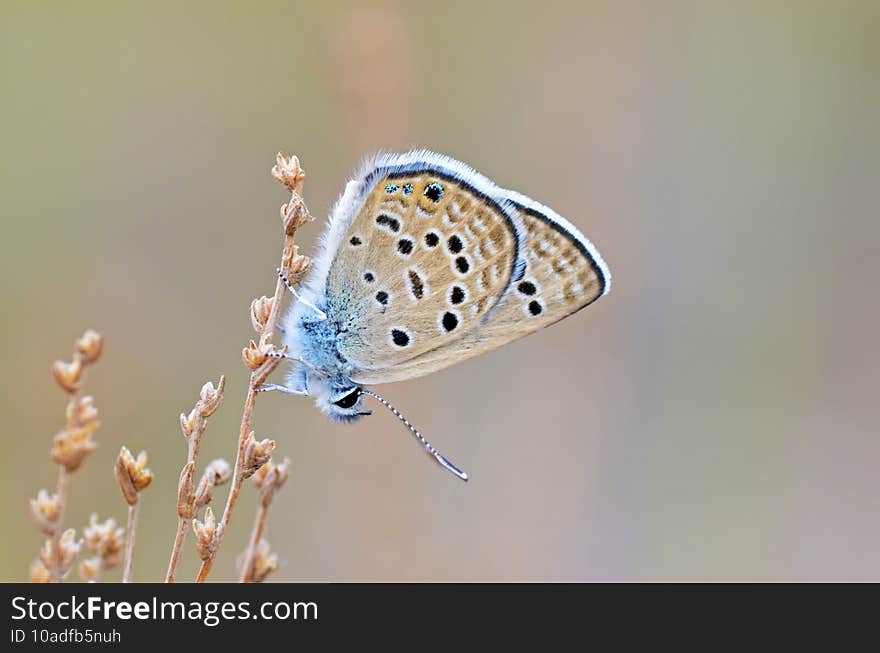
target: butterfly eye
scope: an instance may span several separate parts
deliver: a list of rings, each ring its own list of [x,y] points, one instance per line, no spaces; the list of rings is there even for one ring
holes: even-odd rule
[[[334,402],[333,404],[341,408],[346,409],[353,407],[362,393],[360,388],[354,388],[351,392]]]

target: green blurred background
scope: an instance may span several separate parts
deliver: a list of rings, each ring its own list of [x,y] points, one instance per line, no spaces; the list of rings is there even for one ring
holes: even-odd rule
[[[294,3],[7,2],[3,4],[2,231],[0,258],[3,345],[0,579],[23,580],[42,538],[28,521],[26,499],[55,481],[47,450],[63,419],[64,398],[48,374],[51,360],[68,356],[74,338],[91,325],[106,335],[105,357],[86,381],[102,412],[98,450],[73,479],[68,524],[81,528],[92,511],[124,521],[124,507],[110,469],[120,445],[147,450],[157,479],[144,497],[134,577],[154,581],[164,576],[176,522],[174,492],[186,451],[176,422],[206,380],[228,375],[227,400],[208,428],[201,461],[233,454],[247,376],[239,352],[250,336],[249,301],[273,290],[283,189],[268,175],[277,149],[299,154],[307,173],[306,201],[321,220],[364,154],[423,145],[462,159],[499,182],[555,207],[598,245],[614,273],[614,290],[587,311],[522,341],[426,378],[380,390],[473,478],[463,485],[424,457],[395,418],[383,410],[353,427],[330,424],[305,400],[266,395],[258,404],[256,427],[294,461],[291,478],[271,509],[268,536],[283,562],[275,580],[880,580],[877,295],[880,6],[875,2]],[[255,492],[247,486],[211,579],[232,579],[254,515]],[[198,561],[189,538],[180,579],[193,578]],[[309,251],[322,225],[304,228],[298,241]]]

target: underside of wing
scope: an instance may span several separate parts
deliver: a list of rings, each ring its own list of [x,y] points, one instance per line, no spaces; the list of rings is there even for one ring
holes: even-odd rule
[[[477,327],[504,296],[513,279],[519,277],[523,266],[520,218],[512,203],[495,195],[492,183],[468,170],[467,181],[463,177],[464,166],[439,155],[405,155],[380,159],[378,164],[363,176],[358,207],[341,237],[326,278],[327,314],[339,322],[338,350],[357,375],[384,377],[410,360],[442,348]]]
[[[522,226],[525,267],[522,276],[512,281],[509,290],[480,324],[454,340],[402,363],[393,369],[364,373],[354,380],[363,383],[380,383],[418,377],[499,347],[558,321],[590,304],[608,291],[611,279],[608,269],[595,247],[576,228],[550,209],[522,195],[508,191],[500,191],[502,198],[511,202]]]

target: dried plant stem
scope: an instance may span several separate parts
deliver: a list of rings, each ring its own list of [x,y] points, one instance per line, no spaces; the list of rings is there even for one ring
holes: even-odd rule
[[[248,436],[251,432],[251,428],[253,421],[253,414],[257,393],[253,381],[256,371],[251,376],[251,381],[246,398],[242,417],[238,448],[231,485],[220,524],[215,536],[215,554],[203,561],[196,579],[197,583],[204,582],[211,570],[216,551],[220,544],[224,533],[231,518],[232,511],[236,503],[244,477],[243,471],[245,450]]]
[[[244,403],[238,441],[238,447],[231,485],[223,513],[214,537],[214,546],[211,555],[203,561],[195,582],[204,582],[210,572],[216,555],[226,531],[243,482],[254,470],[246,470],[245,460],[249,437],[252,436],[257,390],[280,362],[279,358],[268,357],[275,349],[270,341],[274,332],[285,287],[281,275],[295,282],[304,274],[311,262],[306,258],[298,256],[295,241],[296,230],[310,218],[302,200],[302,187],[305,176],[296,157],[284,158],[279,152],[273,176],[287,187],[291,194],[290,202],[282,206],[281,212],[284,228],[284,237],[279,276],[266,320],[253,323],[259,327],[259,345],[253,345],[244,352],[245,361],[251,369],[248,391]]]
[[[132,571],[136,532],[139,513],[140,500],[138,499],[134,504],[129,506],[128,511],[128,518],[124,558],[122,583],[130,583],[132,578]]]
[[[240,581],[242,583],[247,583],[251,582],[254,559],[257,547],[262,537],[268,513],[268,506],[265,506],[261,503],[258,508],[253,529],[249,541],[243,560]]]
[[[180,562],[180,556],[187,532],[189,530],[191,520],[186,518],[179,518],[177,529],[165,582],[170,583],[175,582],[175,575]]]
[[[207,428],[207,420],[219,408],[225,388],[225,376],[221,376],[216,389],[210,381],[202,387],[199,399],[189,415],[181,414],[180,419],[182,433],[187,442],[187,461],[182,470],[178,486],[178,499],[177,506],[178,524],[165,581],[169,583],[175,582],[175,577],[180,561],[183,546],[197,509],[209,503],[211,499],[211,491],[215,486],[228,480],[228,463],[221,460],[213,461],[206,470],[197,490],[194,486],[194,476],[202,438]]]
[[[184,514],[182,515],[179,510],[177,529],[165,581],[167,583],[174,583],[176,572],[179,566],[182,549],[188,532],[191,526],[192,516]],[[181,475],[181,485],[185,482],[184,477],[189,473],[191,478],[192,470],[190,470],[190,465],[194,469],[198,454],[201,437],[190,438],[188,445],[188,450],[187,463]]]
[[[56,494],[58,497],[60,507],[58,520],[54,532],[50,535],[51,545],[57,560],[60,559],[61,552],[60,547],[60,539],[63,532],[63,523],[68,499],[69,479],[69,473],[63,465],[60,465],[56,487]],[[63,574],[59,567],[54,567],[49,569],[49,581],[53,583],[58,583],[62,582]]]
[[[243,556],[240,583],[261,582],[272,572],[277,568],[277,557],[270,553],[269,543],[263,540],[263,535],[269,508],[277,492],[286,483],[289,473],[290,460],[286,458],[279,464],[269,459],[253,476],[253,483],[258,488],[260,499],[253,529],[246,549]]]

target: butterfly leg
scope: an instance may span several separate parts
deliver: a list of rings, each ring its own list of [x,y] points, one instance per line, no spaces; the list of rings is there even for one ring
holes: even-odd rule
[[[296,299],[316,312],[321,320],[326,320],[327,318],[326,314],[312,303],[300,295],[288,278],[280,268],[276,268],[277,274],[288,290]]]
[[[264,384],[257,388],[255,392],[267,392],[276,391],[293,396],[308,396],[308,391],[304,389],[296,389],[276,384]]]

